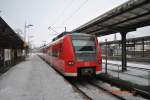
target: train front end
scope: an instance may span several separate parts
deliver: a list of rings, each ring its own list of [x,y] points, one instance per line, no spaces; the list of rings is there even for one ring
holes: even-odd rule
[[[99,73],[103,70],[102,69],[101,52],[98,42],[97,38],[95,36],[86,34],[82,34],[78,33],[79,34],[71,34],[70,36],[72,44],[72,48],[74,53],[74,58],[70,61],[68,62],[67,69],[69,73],[68,72],[68,76],[91,76],[101,74]]]

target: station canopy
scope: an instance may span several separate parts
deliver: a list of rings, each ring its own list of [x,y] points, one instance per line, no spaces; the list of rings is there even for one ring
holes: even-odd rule
[[[109,11],[98,17],[75,29],[71,32],[80,32],[90,34],[94,34],[98,36],[102,36],[111,34],[121,32],[121,33],[126,32],[134,31],[138,28],[150,25],[150,0],[131,0]]]
[[[21,49],[26,47],[27,46],[21,37],[17,34],[15,32],[2,18],[1,16],[0,18],[0,49],[5,48],[10,48],[14,49],[19,48]]]

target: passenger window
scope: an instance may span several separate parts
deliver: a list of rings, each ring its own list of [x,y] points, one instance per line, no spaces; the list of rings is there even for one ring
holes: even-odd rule
[[[53,50],[52,52],[52,56],[57,57],[59,56],[59,52],[57,50]]]
[[[60,52],[64,51],[63,50],[63,46],[61,42],[60,47]]]

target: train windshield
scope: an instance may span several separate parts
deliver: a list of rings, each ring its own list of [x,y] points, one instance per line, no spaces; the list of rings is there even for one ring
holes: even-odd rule
[[[84,36],[78,35],[80,36],[76,35],[78,36],[72,36],[72,40],[76,55],[78,59],[83,60],[95,60],[96,54],[96,46],[95,37],[93,36]]]

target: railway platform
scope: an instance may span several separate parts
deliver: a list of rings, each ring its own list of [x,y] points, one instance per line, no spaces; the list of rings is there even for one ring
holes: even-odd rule
[[[32,55],[24,61],[18,64],[13,67],[8,71],[2,75],[0,77],[0,100],[81,100],[84,98],[79,93],[75,91],[69,83],[64,80],[62,76],[58,75],[57,72],[56,72],[40,58],[36,55]]]
[[[107,65],[107,70],[108,74],[109,74],[118,78],[129,81],[135,84],[146,86],[150,86],[150,71],[149,64],[147,63],[128,62],[127,65],[127,71],[123,72],[121,70],[121,61],[118,61],[108,60]],[[106,68],[105,70],[104,66],[105,68],[105,63],[103,60],[103,72],[105,73]]]
[[[121,61],[108,60],[107,65],[107,74],[106,71],[105,60],[103,60],[103,74],[101,74],[100,78],[103,80],[107,81],[113,84],[118,86],[119,87],[124,88],[128,90],[132,90],[134,89],[145,95],[145,94],[149,96],[150,96],[150,73],[149,64],[147,63],[128,62],[127,65],[127,71],[122,72],[121,69]]]

